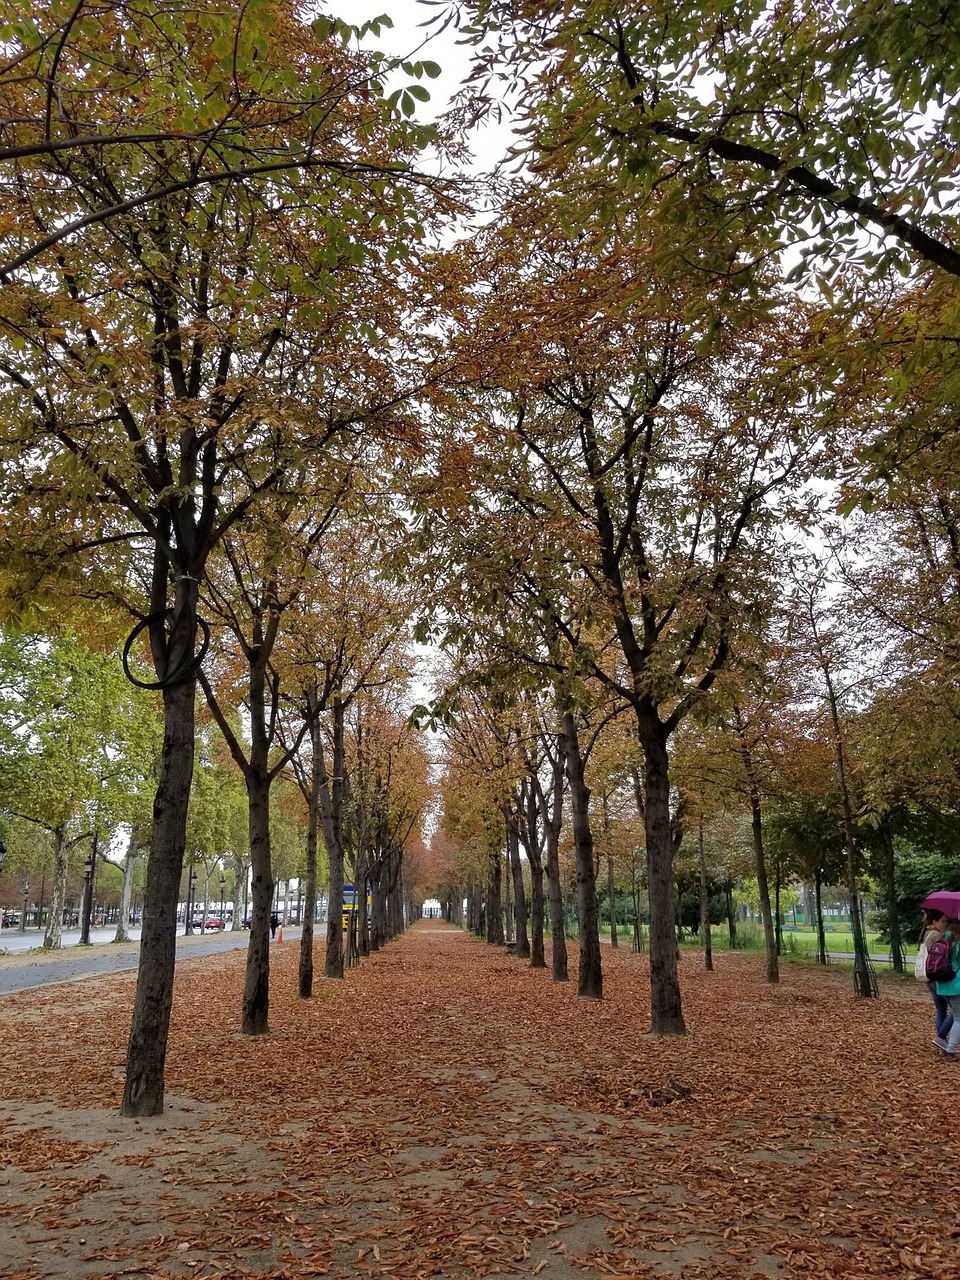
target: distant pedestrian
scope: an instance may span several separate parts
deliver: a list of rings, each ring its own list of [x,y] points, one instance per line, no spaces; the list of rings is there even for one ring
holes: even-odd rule
[[[933,947],[935,941],[944,940],[950,944],[950,964],[953,976],[943,980],[937,979],[933,983],[936,996],[947,999],[952,1020],[942,1035],[934,1039],[937,1045],[947,1056],[956,1057],[960,1046],[960,919],[952,917],[945,920],[945,929],[929,932],[928,951]]]
[[[946,1041],[953,1023],[953,1017],[947,997],[937,993],[936,982],[928,977],[926,971],[926,964],[929,948],[933,943],[944,939],[947,926],[947,915],[938,909],[930,909],[925,913],[926,921],[916,961],[915,971],[918,979],[926,982],[935,1006],[935,1032],[933,1043],[942,1050],[946,1050]]]
[[[280,923],[280,918],[278,913],[275,911],[271,913],[270,919],[271,939],[275,939],[277,929]]]

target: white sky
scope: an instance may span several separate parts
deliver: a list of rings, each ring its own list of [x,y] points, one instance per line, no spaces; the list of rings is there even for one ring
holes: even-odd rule
[[[370,34],[363,43],[367,48],[383,50],[385,54],[417,60],[428,60],[439,64],[443,72],[436,80],[424,79],[419,82],[430,94],[431,102],[417,105],[417,118],[430,121],[443,111],[459,88],[469,69],[471,49],[457,43],[457,33],[450,28],[437,35],[438,24],[425,28],[421,25],[442,14],[442,6],[421,4],[416,0],[327,0],[323,9],[355,26],[387,13],[393,21],[393,28],[383,28],[379,39]],[[473,149],[478,170],[489,170],[502,158],[510,140],[508,127],[487,125],[478,130],[474,136]],[[409,78],[400,73],[393,87],[409,82]]]

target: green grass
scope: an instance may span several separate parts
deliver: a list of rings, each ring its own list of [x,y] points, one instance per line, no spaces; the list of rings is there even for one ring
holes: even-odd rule
[[[817,932],[813,929],[783,929],[783,953],[788,959],[791,955],[814,958],[817,953]],[[762,951],[765,945],[762,927],[756,923],[741,924],[737,928],[738,951]],[[825,929],[826,951],[838,953],[853,953],[853,935],[849,928],[840,926]],[[711,936],[712,946],[715,951],[726,951],[730,950],[727,924],[712,926]],[[881,940],[878,934],[867,931],[867,942],[870,955],[889,955],[889,944]],[[621,925],[617,927],[619,944],[630,946],[632,942],[632,926],[625,927]],[[688,933],[681,944],[684,948],[701,949],[701,938]],[[603,925],[600,937],[609,941],[609,927]]]

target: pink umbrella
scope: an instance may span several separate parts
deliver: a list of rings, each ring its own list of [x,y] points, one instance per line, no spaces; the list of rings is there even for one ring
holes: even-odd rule
[[[937,910],[945,912],[949,917],[960,918],[960,891],[938,891],[931,894],[920,904],[922,908],[930,910]]]

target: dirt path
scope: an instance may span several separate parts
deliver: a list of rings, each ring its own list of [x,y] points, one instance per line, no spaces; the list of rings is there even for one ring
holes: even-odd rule
[[[592,1004],[516,960],[440,923],[425,921],[337,984],[322,984],[310,1003],[295,998],[297,947],[273,948],[271,1037],[252,1039],[235,1036],[243,979],[242,952],[179,967],[164,1116],[139,1123],[118,1116],[133,977],[120,975],[0,999],[0,1276],[37,1280],[96,1277],[525,1276],[756,1280],[803,1276],[871,1278],[954,1275],[960,1240],[960,1163],[931,1178],[938,1141],[956,1129],[960,1066],[938,1061],[929,1043],[933,1008],[921,987],[888,988],[881,1002],[856,1002],[843,975],[790,968],[780,989],[765,988],[759,961],[722,955],[713,975],[687,957],[682,980],[691,1035],[666,1042],[647,1037],[647,969],[641,957],[604,952],[606,999]]]

